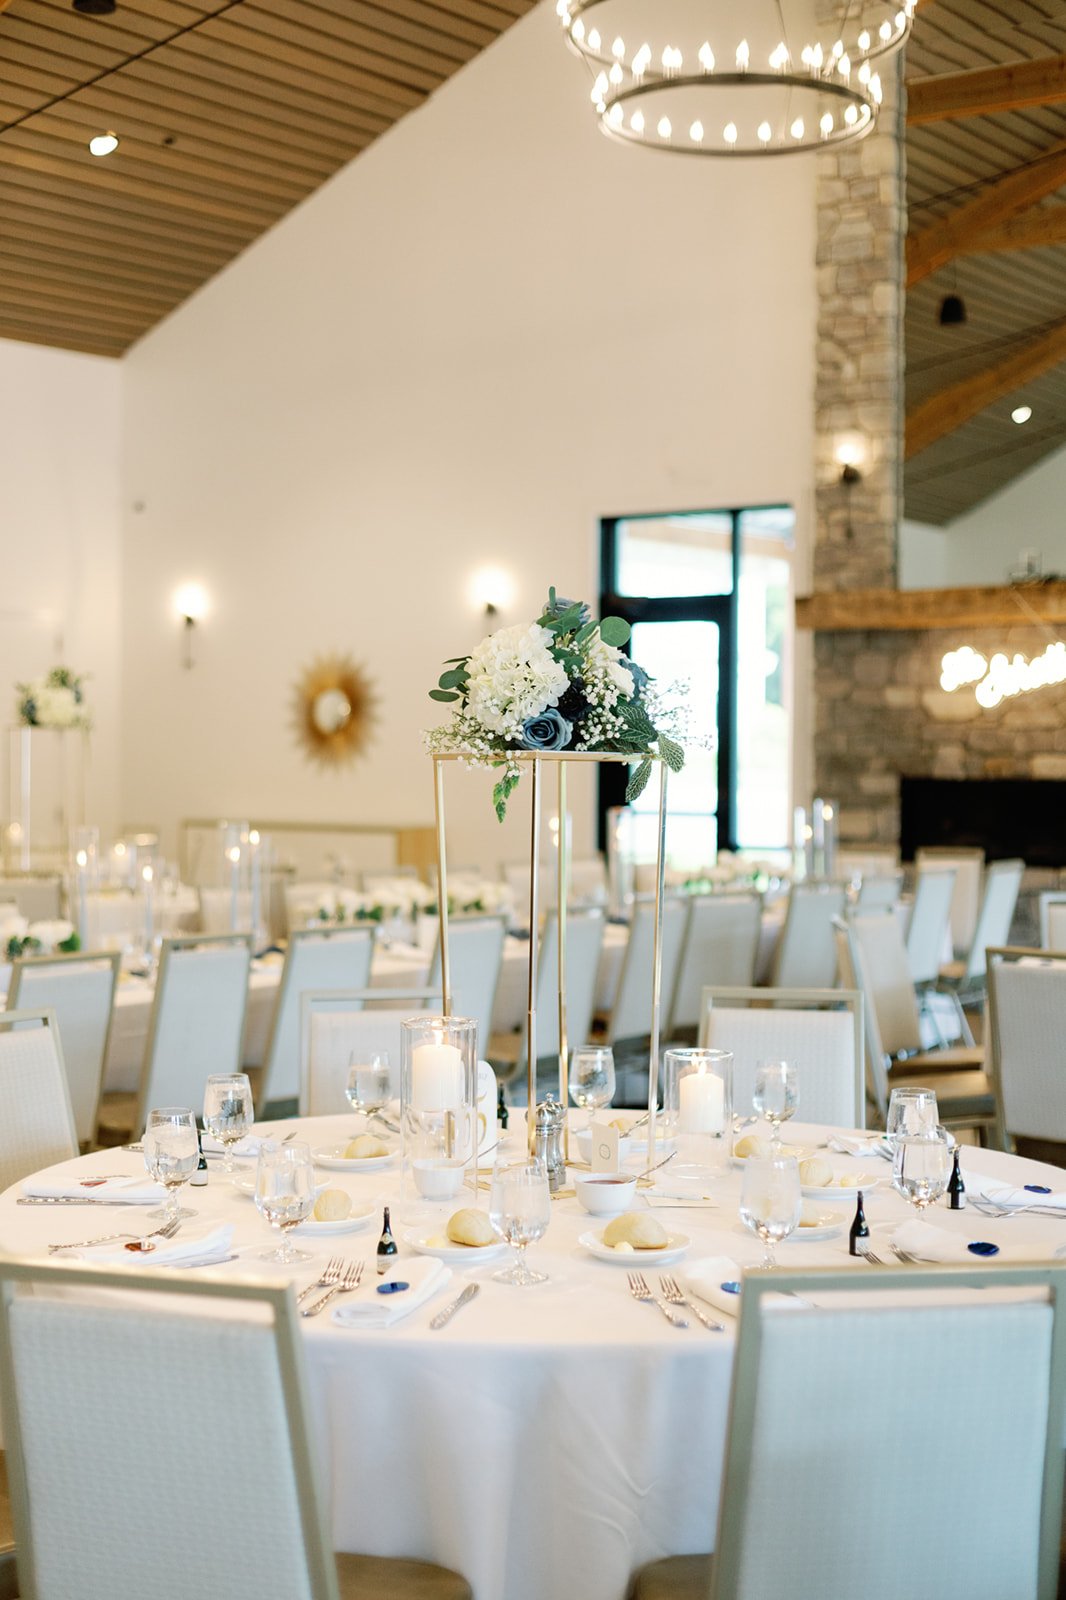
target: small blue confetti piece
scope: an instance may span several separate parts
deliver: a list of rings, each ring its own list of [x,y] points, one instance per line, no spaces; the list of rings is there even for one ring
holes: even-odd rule
[[[741,1291],[741,1286],[740,1282],[734,1281],[727,1281],[720,1284],[720,1287],[722,1291],[732,1295],[739,1295]]]
[[[409,1283],[404,1281],[390,1281],[377,1285],[377,1293],[385,1295],[402,1292],[409,1289]]]
[[[1031,1184],[1024,1185],[1025,1191],[1040,1194],[1049,1194],[1053,1191],[1047,1186]]]
[[[968,1244],[967,1248],[972,1253],[981,1257],[990,1257],[999,1254],[999,1245],[985,1241],[975,1241]]]

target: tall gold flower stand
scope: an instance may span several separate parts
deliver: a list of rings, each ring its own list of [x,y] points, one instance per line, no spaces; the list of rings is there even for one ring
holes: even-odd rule
[[[567,815],[567,779],[570,766],[577,763],[630,763],[643,758],[623,753],[508,751],[508,759],[530,769],[531,789],[529,923],[530,930],[527,981],[527,1126],[530,1148],[534,1144],[537,1053],[536,1044],[541,815],[544,787],[552,768],[555,772],[557,808],[560,820]],[[659,776],[648,1100],[649,1121],[648,1166],[654,1165],[660,1052],[662,939],[668,768],[666,761],[653,755]],[[433,755],[437,867],[443,1013],[450,1016],[452,1008],[445,803],[445,767],[450,761],[484,765],[484,759],[460,752]],[[559,825],[557,850],[559,1099],[564,1106],[569,1102],[569,1044],[567,1030],[566,933],[570,854],[566,827]]]

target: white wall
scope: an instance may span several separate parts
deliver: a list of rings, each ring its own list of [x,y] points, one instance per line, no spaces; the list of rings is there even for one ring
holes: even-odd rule
[[[0,727],[16,721],[14,682],[42,675],[59,663],[90,676],[87,692],[95,720],[88,781],[88,819],[111,831],[119,821],[119,684],[121,576],[119,519],[120,401],[121,368],[117,361],[0,339],[0,528],[2,532],[3,586],[0,607]],[[5,787],[0,813],[8,815]],[[6,742],[0,763],[6,770]]]
[[[471,647],[485,629],[465,595],[470,572],[486,561],[507,566],[518,583],[513,620],[534,614],[547,586],[597,599],[599,519],[603,514],[782,501],[795,503],[804,546],[811,520],[814,287],[814,164],[685,161],[614,147],[596,130],[581,65],[565,50],[548,0],[155,330],[125,360],[125,652],[125,801],[130,812],[172,830],[181,816],[254,812],[305,819],[430,821],[431,781],[418,730],[436,717],[427,697],[443,659]],[[367,664],[381,692],[379,731],[368,758],[332,776],[306,766],[289,735],[290,684],[316,653],[340,650]],[[195,670],[182,672],[169,596],[188,577],[204,582],[214,601]],[[457,857],[522,856],[522,840],[496,834],[485,786],[455,821]],[[575,846],[586,847],[591,810],[579,804]]]
[[[903,523],[900,552],[902,587],[997,585],[1008,582],[1010,571],[1022,568],[1027,550],[1038,554],[1043,574],[1066,574],[1066,447],[1048,457],[973,510],[942,529],[928,529],[917,523]]]

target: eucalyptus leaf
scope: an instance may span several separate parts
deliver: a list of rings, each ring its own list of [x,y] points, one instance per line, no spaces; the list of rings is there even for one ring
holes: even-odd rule
[[[595,621],[589,621],[580,628],[575,635],[574,642],[574,646],[580,646],[587,642],[595,632],[598,625]]]
[[[464,668],[455,668],[442,674],[439,679],[440,688],[447,689],[462,688],[468,680],[468,674]]]
[[[440,689],[429,690],[429,697],[439,702],[454,702],[459,700],[460,696],[456,693]]]
[[[612,616],[601,619],[599,626],[601,637],[605,643],[621,648],[628,642],[631,632],[630,624],[620,618]]]
[[[650,778],[653,764],[650,759],[644,759],[634,773],[630,776],[625,793],[625,800],[627,804],[631,803],[641,795],[646,787]]]
[[[550,630],[560,634],[566,633],[577,626],[580,621],[582,607],[580,602],[571,605],[565,612],[546,621],[544,625]]]

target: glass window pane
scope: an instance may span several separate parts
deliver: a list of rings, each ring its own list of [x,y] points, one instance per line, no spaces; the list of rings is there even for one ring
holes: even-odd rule
[[[683,772],[670,775],[667,850],[670,865],[698,868],[714,861],[717,847],[717,740],[719,684],[719,628],[707,621],[637,623],[633,630],[632,657],[652,675],[660,692],[670,701],[681,696],[670,694],[671,686],[684,684],[683,697],[688,719],[687,736],[701,739],[701,746],[689,745]],[[654,815],[658,806],[658,779],[654,777],[632,808],[649,821],[638,828],[638,859],[655,859]]]
[[[792,708],[792,602],[791,581],[794,517],[791,508],[769,508],[742,512],[739,522],[740,566],[738,621],[737,809],[736,814],[737,843],[740,848],[766,850],[787,847],[790,835],[790,763]]]
[[[622,595],[652,598],[728,594],[733,589],[732,515],[726,511],[620,520],[616,526],[616,592]]]

